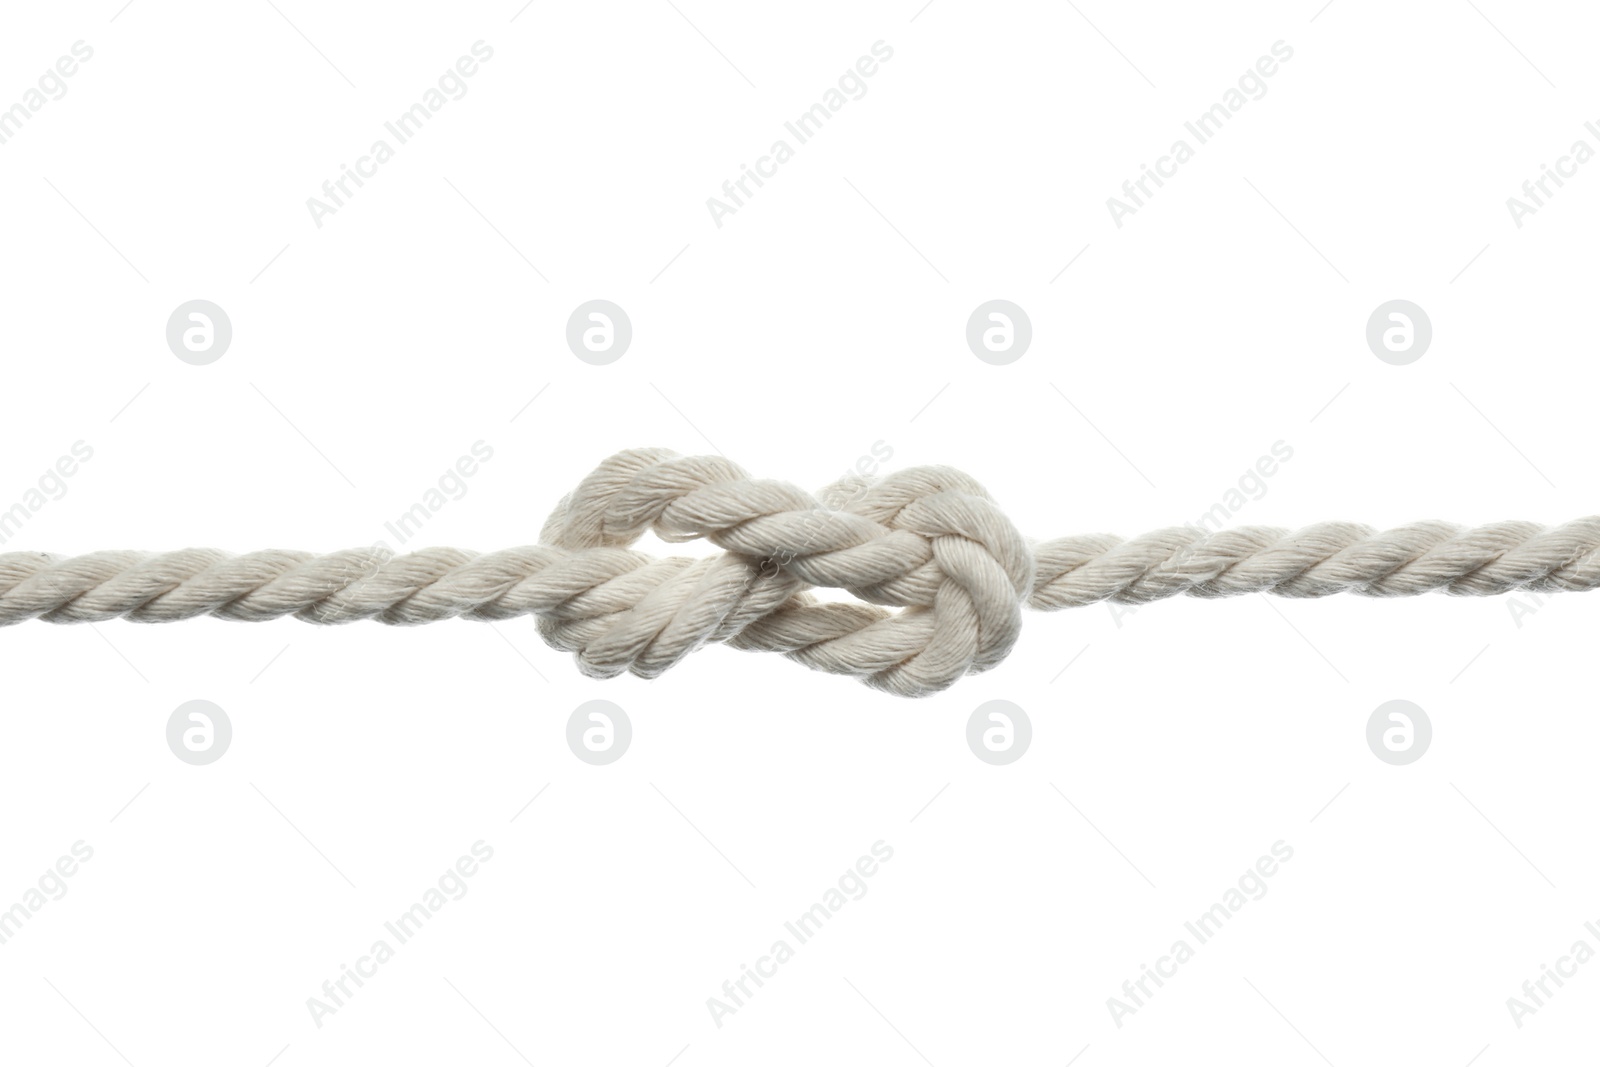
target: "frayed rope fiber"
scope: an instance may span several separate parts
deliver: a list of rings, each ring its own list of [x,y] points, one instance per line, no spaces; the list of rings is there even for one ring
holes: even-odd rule
[[[658,676],[706,643],[782,653],[816,670],[856,677],[877,688],[905,696],[925,696],[1002,662],[1018,639],[1023,605],[1049,611],[1106,600],[1138,604],[1181,594],[1211,598],[1258,592],[1314,598],[1344,592],[1387,597],[1438,591],[1461,595],[1590,590],[1600,584],[1600,516],[1550,528],[1514,521],[1467,529],[1435,521],[1380,532],[1352,523],[1325,522],[1295,531],[1248,526],[1214,533],[1190,525],[1126,540],[1102,534],[1033,542],[1024,538],[974,479],[948,467],[918,467],[873,480],[848,478],[815,495],[781,482],[754,479],[728,460],[647,449],[621,452],[602,463],[552,513],[537,545],[484,554],[439,547],[397,556],[380,547],[329,553],[266,551],[237,556],[203,548],[156,554],[112,550],[64,559],[37,553],[0,553],[0,626],[21,622],[173,621],[205,615],[250,622],[290,615],[322,625],[372,618],[388,624],[418,624],[458,617],[492,621],[533,614],[547,643],[576,654],[581,671],[593,677]],[[628,547],[649,530],[670,543],[704,538],[725,551],[709,557],[656,559]],[[820,602],[810,587],[846,589],[858,602]]]

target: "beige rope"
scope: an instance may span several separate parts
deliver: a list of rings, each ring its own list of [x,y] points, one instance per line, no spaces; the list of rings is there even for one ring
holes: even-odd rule
[[[581,670],[592,676],[659,675],[704,644],[780,652],[817,670],[855,676],[876,687],[910,697],[933,693],[1002,661],[1018,639],[1022,605],[1051,611],[1106,600],[1138,604],[1181,594],[1210,597],[1262,592],[1302,598],[1347,593],[1405,597],[1435,590],[1460,595],[1592,589],[1600,584],[1600,516],[1552,528],[1511,521],[1466,530],[1436,521],[1380,532],[1350,523],[1322,523],[1297,531],[1248,526],[1214,533],[1193,526],[1165,529],[1127,541],[1103,534],[1027,542],[976,481],[948,467],[918,467],[875,480],[845,479],[816,496],[784,483],[754,479],[721,457],[681,457],[664,450],[630,450],[607,459],[554,509],[537,545],[486,554],[436,547],[397,557],[379,548],[325,554],[270,550],[238,556],[201,548],[160,554],[118,551],[63,558],[34,553],[0,553],[0,626],[19,622],[172,621],[206,615],[251,622],[289,615],[324,624],[366,619],[412,625],[457,617],[494,620],[534,614],[548,643],[576,653]],[[653,558],[628,547],[648,530],[669,541],[708,540],[725,552],[704,558]],[[807,591],[813,585],[848,590],[858,603],[820,602]]]

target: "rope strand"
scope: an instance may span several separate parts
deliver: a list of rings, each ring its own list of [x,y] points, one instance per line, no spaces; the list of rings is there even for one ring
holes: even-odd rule
[[[608,459],[554,510],[537,545],[485,554],[441,547],[396,556],[381,547],[320,554],[273,550],[234,556],[205,548],[155,554],[112,550],[64,559],[38,553],[0,553],[0,622],[169,622],[209,615],[241,622],[290,616],[322,625],[363,620],[411,626],[455,617],[495,621],[533,614],[547,643],[577,653],[580,668],[590,676],[659,675],[706,643],[782,653],[818,670],[855,676],[879,688],[911,697],[931,693],[1002,661],[1017,639],[1022,605],[1046,612],[1106,600],[1137,605],[1172,596],[1411,596],[1433,591],[1462,595],[1593,590],[1600,585],[1600,516],[1552,528],[1512,521],[1465,529],[1442,522],[1421,522],[1381,532],[1353,523],[1327,522],[1295,531],[1255,526],[1212,532],[1190,526],[1159,530],[1127,541],[1110,535],[1071,536],[1030,545],[971,478],[945,467],[920,467],[873,481],[847,479],[814,496],[785,483],[753,479],[721,457],[683,458],[662,450],[633,450]],[[704,538],[725,551],[705,558],[653,558],[628,547],[648,530],[671,542]],[[820,602],[806,590],[813,586],[843,588],[860,603]]]

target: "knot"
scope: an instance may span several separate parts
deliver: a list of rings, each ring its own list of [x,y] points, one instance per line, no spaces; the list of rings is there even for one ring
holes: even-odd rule
[[[782,482],[756,479],[721,457],[686,457],[654,449],[622,452],[605,461],[556,507],[540,534],[542,545],[565,552],[574,596],[539,613],[541,634],[552,646],[576,652],[581,669],[592,676],[611,677],[627,671],[654,678],[706,643],[723,642],[740,649],[780,652],[818,670],[858,677],[871,686],[913,697],[942,690],[966,674],[995,667],[1009,654],[1021,629],[1021,606],[1034,587],[1034,559],[1024,538],[976,481],[948,467],[920,467],[873,480],[847,478],[814,495]],[[724,551],[709,557],[656,560],[628,551],[647,531],[670,543],[704,539]],[[855,601],[822,601],[808,591],[815,587],[842,589]],[[618,567],[618,552],[627,553],[634,565]]]
[[[436,546],[397,556],[382,545],[322,554],[271,549],[237,556],[201,547],[162,553],[111,551],[64,558],[36,552],[0,553],[0,628],[34,618],[49,622],[168,622],[206,616],[247,622],[293,616],[322,626],[368,619],[396,626],[460,618],[493,621],[533,615],[549,644],[574,653],[591,676],[658,676],[709,642],[785,655],[817,670],[847,675],[899,696],[925,696],[1004,661],[1020,634],[1022,605],[1047,612],[1104,601],[1139,604],[1180,595],[1208,598],[1264,593],[1303,599],[1340,593],[1396,598],[1434,591],[1477,596],[1600,589],[1600,515],[1550,527],[1507,521],[1468,529],[1441,522],[1420,522],[1383,531],[1348,522],[1323,522],[1294,531],[1258,525],[1211,532],[1197,525],[1159,530],[1131,539],[1096,533],[1027,543],[977,482],[950,467],[920,467],[871,480],[851,475],[814,495],[781,482],[754,479],[726,459],[633,449],[607,459],[555,508],[537,545],[485,553]],[[670,543],[704,539],[722,551],[700,558],[654,558],[633,547],[648,532]],[[843,598],[820,599],[816,588],[839,589]]]

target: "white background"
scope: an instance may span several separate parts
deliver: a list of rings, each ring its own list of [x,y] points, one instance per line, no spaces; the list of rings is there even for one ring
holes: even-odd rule
[[[0,508],[12,506],[79,439],[95,454],[4,548],[70,554],[108,548],[336,549],[371,544],[480,439],[494,456],[407,546],[507,547],[534,541],[546,511],[600,459],[624,446],[724,452],[754,474],[820,488],[883,441],[893,469],[946,462],[978,477],[1028,535],[1142,531],[1196,520],[1280,439],[1294,454],[1234,522],[1566,520],[1593,512],[1594,262],[1600,163],[1585,168],[1519,229],[1505,203],[1599,119],[1594,13],[1575,3],[1106,4],[816,3],[781,8],[711,0],[343,5],[111,1],[8,8],[0,45],[0,106],[12,105],[79,39],[95,54],[0,151],[5,355]],[[424,626],[26,624],[4,631],[1,907],[15,903],[79,839],[95,854],[0,952],[0,1060],[72,1064],[597,1063],[1163,1063],[1379,1064],[1573,1062],[1591,1049],[1600,965],[1585,967],[1518,1029],[1505,1003],[1600,920],[1600,868],[1593,851],[1593,601],[1567,595],[1518,618],[1504,599],[1170,601],[1118,618],[1104,606],[1031,617],[1011,659],[931,700],[904,702],[781,660],[710,648],[658,681],[588,681],[527,622]],[[495,852],[456,900],[319,1029],[305,1005],[480,838]],[[895,858],[739,1012],[715,1026],[705,1005],[879,839]],[[881,39],[895,54],[825,128],[719,229],[704,204]],[[336,214],[314,226],[305,203],[481,39],[494,58]],[[1280,839],[1295,854],[1226,928],[1119,1029],[1106,1005]],[[1105,204],[1282,39],[1294,58],[1121,229]],[[1013,700],[1032,716],[1033,747],[1008,768],[981,764],[965,746],[966,718],[987,699]],[[614,365],[580,363],[564,345],[567,315],[597,296],[628,310],[635,340]],[[967,315],[997,296],[1028,310],[1034,343],[1009,367],[982,364],[964,344]],[[1367,716],[1396,697],[1426,708],[1436,736],[1421,761],[1392,768],[1366,749]],[[633,748],[607,768],[580,763],[563,740],[571,710],[601,697],[632,717]],[[180,763],[163,740],[172,709],[199,697],[227,709],[233,747],[207,768]],[[1400,297],[1431,315],[1433,347],[1409,367],[1380,363],[1363,339],[1371,310]],[[227,309],[235,338],[215,364],[190,367],[166,349],[166,317],[195,297]]]

